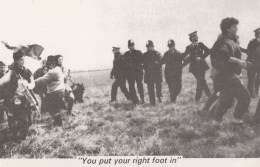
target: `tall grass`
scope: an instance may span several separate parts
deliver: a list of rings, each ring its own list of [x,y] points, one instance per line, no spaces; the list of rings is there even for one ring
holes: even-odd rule
[[[109,71],[100,71],[88,73],[73,73],[72,76],[73,81],[83,83],[86,89],[84,96],[84,104],[76,104],[73,110],[77,115],[74,117],[63,114],[64,124],[62,128],[53,128],[53,123],[51,117],[46,113],[43,114],[43,120],[37,124],[31,125],[29,135],[26,140],[18,143],[12,142],[7,142],[0,145],[0,158],[72,158],[82,155],[182,155],[185,157],[201,158],[214,157],[260,157],[260,144],[259,129],[250,127],[243,129],[235,129],[229,124],[232,117],[232,110],[225,115],[222,127],[216,130],[212,129],[211,122],[201,119],[197,114],[206,100],[205,94],[199,103],[195,103],[194,99],[196,82],[193,76],[185,70],[183,76],[183,88],[176,104],[169,103],[169,93],[167,85],[163,82],[163,102],[158,104],[154,107],[149,104],[146,85],[145,84],[146,103],[134,106],[130,102],[126,101],[119,89],[117,102],[112,104],[108,103],[110,99],[110,90],[113,80],[109,80]],[[250,112],[251,117],[256,107],[257,98],[251,101]],[[210,88],[213,84],[209,81]]]

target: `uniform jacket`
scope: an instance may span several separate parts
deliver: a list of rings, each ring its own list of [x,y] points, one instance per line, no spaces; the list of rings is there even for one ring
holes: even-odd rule
[[[177,73],[182,73],[182,65],[184,57],[179,51],[175,50],[173,52],[169,50],[168,50],[164,55],[161,61],[161,64],[166,64],[165,69],[165,78],[166,82],[170,81],[174,78]]]
[[[196,45],[191,44],[187,46],[185,52],[182,54],[186,57],[188,54],[189,56],[190,57],[186,58],[185,63],[186,64],[190,63],[189,71],[192,72],[199,70],[208,70],[209,68],[209,67],[206,61],[205,62],[205,58],[209,55],[210,51],[208,47],[203,44],[204,43],[198,42],[200,43],[196,43]],[[195,58],[199,57],[202,59],[199,61]]]
[[[142,52],[138,50],[134,50],[130,51],[130,50],[126,52],[125,51],[124,58],[125,56],[126,66],[126,70],[128,74],[137,73],[142,73],[142,67],[143,69],[142,64],[143,64],[142,57]]]
[[[257,59],[255,58],[257,58],[255,53],[258,48],[260,48],[260,41],[259,41],[255,38],[256,39],[252,39],[249,43],[247,48],[247,52],[248,56],[246,61],[253,62]]]
[[[111,73],[111,76],[114,76],[116,78],[121,77],[125,77],[126,73],[126,63],[125,58],[121,53],[117,53],[114,55],[113,66]]]
[[[144,81],[145,83],[150,82],[162,82],[162,72],[161,59],[162,57],[160,53],[156,51],[148,51],[144,53],[143,57],[144,71],[145,69]]]

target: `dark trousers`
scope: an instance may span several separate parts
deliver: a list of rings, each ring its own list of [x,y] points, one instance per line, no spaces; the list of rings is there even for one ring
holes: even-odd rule
[[[179,73],[176,73],[171,76],[173,78],[166,78],[166,82],[167,82],[170,94],[171,103],[172,102],[176,102],[176,99],[180,92],[182,88],[182,72],[177,72]]]
[[[137,85],[138,91],[141,99],[144,100],[144,96],[143,81],[143,73],[136,73],[128,75],[128,78],[127,78],[129,86],[129,90],[131,99],[135,105],[136,104],[138,103],[138,98],[136,94],[135,86],[135,82]]]
[[[15,105],[12,103],[8,103],[9,105],[8,109],[9,109],[8,113],[10,110],[12,114],[7,113],[8,117],[8,125],[10,130],[14,135],[13,137],[17,139],[25,139],[28,133],[29,127],[31,124],[31,110],[27,107],[25,105],[23,101],[21,105]]]
[[[207,96],[210,96],[211,93],[206,82],[205,77],[205,72],[207,72],[203,70],[199,70],[197,71],[193,71],[192,73],[196,79],[197,81],[197,85],[195,99],[197,101],[199,101],[202,95],[203,90]]]
[[[235,108],[234,114],[234,118],[241,119],[246,112],[249,112],[248,109],[250,102],[251,101],[250,96],[247,90],[238,78],[234,77],[222,82],[223,84],[223,89],[221,89],[219,100],[219,101],[214,112],[214,120],[219,121],[221,121],[224,115],[227,111],[230,107],[231,108],[234,102],[234,98],[235,99],[237,100],[237,104]]]
[[[60,91],[51,92],[53,93],[48,93],[46,96],[47,109],[51,116],[53,117],[54,121],[54,125],[57,126],[62,126],[61,111],[64,109],[66,109],[65,102],[64,103],[65,90],[58,90]]]
[[[155,105],[155,90],[154,85],[156,88],[156,95],[158,99],[162,97],[162,92],[161,94],[162,87],[161,82],[156,82],[150,81],[148,82],[147,83],[148,91],[150,103],[153,105]]]
[[[114,100],[112,101],[116,100],[117,94],[117,90],[119,86],[122,92],[125,96],[127,99],[131,99],[130,96],[130,95],[126,87],[126,79],[122,77],[117,77],[114,82],[112,86],[111,93],[111,100]]]
[[[254,67],[250,67],[247,69],[247,73],[248,79],[247,88],[252,98],[253,97],[256,95],[258,95],[259,88],[260,82],[260,70],[256,70]]]
[[[216,102],[217,99],[218,101],[218,95],[216,95],[220,92],[221,88],[221,83],[216,79],[217,80],[213,80],[213,88],[214,92],[209,96],[205,104],[204,103],[203,111],[208,111],[212,105]],[[214,111],[209,111],[212,112]]]

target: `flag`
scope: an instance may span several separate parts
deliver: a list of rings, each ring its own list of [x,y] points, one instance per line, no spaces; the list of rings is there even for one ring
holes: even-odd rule
[[[19,50],[23,50],[21,51],[25,54],[24,55],[32,58],[37,60],[41,60],[41,57],[40,56],[44,49],[42,46],[35,44],[24,46],[11,46],[7,43],[3,41],[2,42],[6,47],[6,48],[14,51],[15,52]]]

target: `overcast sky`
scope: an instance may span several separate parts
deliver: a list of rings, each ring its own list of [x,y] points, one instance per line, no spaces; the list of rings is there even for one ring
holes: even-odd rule
[[[45,0],[0,0],[0,40],[7,41],[10,45],[29,44],[41,44],[45,49],[42,54],[43,57],[53,54],[60,54],[64,55],[66,66],[72,69],[84,70],[95,69],[104,69],[111,68],[113,57],[111,50],[111,46],[119,46],[124,53],[127,49],[127,39],[133,39],[136,44],[136,48],[143,52],[146,51],[145,44],[147,40],[153,40],[156,49],[163,54],[167,49],[167,39],[174,39],[176,43],[176,48],[182,52],[189,43],[188,34],[196,30],[198,30],[199,40],[209,47],[211,47],[220,32],[219,24],[223,18],[232,16],[240,20],[238,33],[242,47],[246,47],[248,43],[254,36],[253,30],[260,27],[260,0],[150,0]],[[8,65],[12,60],[12,52],[9,51],[0,43],[0,59],[3,59]]]

